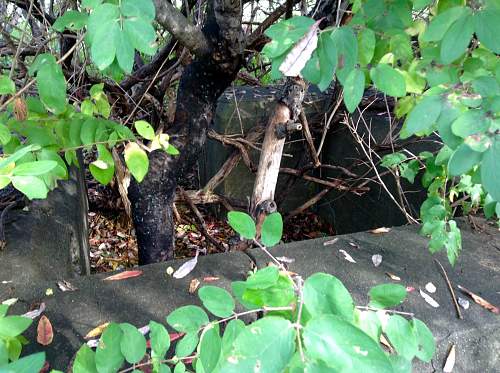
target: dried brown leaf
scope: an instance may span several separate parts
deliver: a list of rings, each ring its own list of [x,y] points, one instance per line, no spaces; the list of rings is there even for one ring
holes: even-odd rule
[[[39,307],[38,309],[32,310],[22,315],[24,317],[34,319],[41,315],[41,313],[45,310],[46,306],[45,303],[41,302]]]
[[[378,228],[375,229],[371,230],[370,229],[370,233],[375,234],[381,234],[390,232],[391,230],[390,228],[382,227]]]
[[[484,308],[496,314],[500,314],[500,309],[496,306],[493,305],[489,302],[483,298],[467,289],[459,285],[458,284],[458,288],[463,292],[471,297],[476,303],[480,305]]]
[[[110,323],[108,322],[106,322],[96,327],[87,333],[85,337],[83,338],[88,339],[89,339],[97,337],[102,334],[105,329],[107,328]]]
[[[197,263],[198,255],[198,251],[196,255],[196,256],[182,264],[173,274],[172,276],[177,279],[180,279],[185,277],[186,276],[196,267]]]
[[[57,285],[61,291],[65,292],[70,291],[74,291],[79,290],[69,282],[65,280],[63,280],[57,282]]]
[[[324,242],[323,245],[326,246],[334,244],[339,240],[338,238],[334,238],[330,240]]]
[[[217,281],[221,278],[214,276],[206,276],[208,277],[204,277],[203,280],[205,282],[212,282]]]
[[[345,260],[346,260],[352,263],[356,263],[356,262],[349,253],[348,254],[345,250],[342,249],[338,251],[343,254]]]
[[[53,339],[53,329],[49,319],[44,315],[40,318],[37,329],[37,342],[42,345],[46,346],[52,343]]]
[[[401,278],[398,276],[389,272],[385,272],[386,275],[390,278],[395,281],[401,281]]]
[[[195,278],[196,279],[192,279],[189,286],[189,293],[194,294],[195,292],[198,288],[200,284],[200,282],[199,280]]]
[[[451,373],[453,370],[455,364],[456,356],[456,348],[454,344],[453,344],[450,349],[448,354],[443,368],[443,372],[446,373]]]
[[[107,277],[103,279],[106,281],[113,281],[122,280],[126,279],[140,276],[143,272],[140,270],[132,270],[130,271],[126,271]]]

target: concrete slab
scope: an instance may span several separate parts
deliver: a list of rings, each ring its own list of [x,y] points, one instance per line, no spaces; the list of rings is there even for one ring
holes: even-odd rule
[[[437,339],[438,351],[431,365],[416,365],[415,372],[441,371],[449,346],[456,343],[457,359],[454,372],[499,372],[500,362],[500,317],[471,302],[470,309],[463,310],[464,320],[458,320],[446,284],[433,259],[438,258],[445,267],[452,283],[462,285],[500,306],[500,234],[489,226],[482,234],[462,224],[464,250],[455,268],[449,266],[444,255],[431,256],[426,249],[426,239],[418,235],[416,227],[401,227],[392,229],[390,233],[378,235],[363,233],[339,236],[337,242],[327,246],[322,245],[331,238],[292,243],[270,249],[277,256],[285,256],[296,259],[289,266],[290,270],[307,276],[320,271],[330,273],[340,278],[351,292],[358,306],[368,303],[367,291],[374,285],[391,282],[384,272],[390,272],[401,277],[401,284],[417,288],[397,310],[412,312],[429,326]],[[70,280],[79,290],[75,292],[59,292],[54,282],[0,284],[0,300],[12,297],[21,299],[13,310],[22,314],[35,302],[44,301],[47,306],[46,314],[55,328],[55,340],[47,349],[34,343],[26,347],[27,352],[46,350],[53,368],[64,369],[83,341],[83,336],[94,327],[107,321],[130,322],[137,326],[146,325],[149,320],[164,321],[165,316],[180,305],[197,304],[197,297],[187,292],[191,279],[215,275],[221,279],[214,283],[228,289],[231,281],[244,279],[251,263],[245,254],[239,252],[201,257],[195,270],[184,279],[175,280],[165,273],[167,267],[179,268],[181,260],[142,267],[143,276],[116,282],[102,282],[104,274]],[[418,295],[418,288],[423,288],[429,280],[438,288],[433,297],[442,305],[435,310]],[[270,262],[259,250],[252,250],[260,266]],[[382,254],[383,260],[379,267],[374,267],[371,260],[372,254]],[[339,250],[345,249],[358,263],[347,262]],[[54,288],[55,296],[45,296],[47,287]],[[27,337],[34,342],[34,327]]]
[[[368,301],[367,293],[372,286],[384,283],[398,283],[416,288],[408,296],[403,304],[395,309],[412,313],[427,324],[436,338],[438,351],[431,365],[415,364],[415,372],[442,371],[442,367],[451,344],[455,344],[457,356],[454,372],[500,372],[500,316],[485,310],[459,291],[455,285],[461,285],[488,300],[496,306],[500,306],[500,234],[495,228],[485,225],[483,220],[479,224],[485,231],[481,233],[472,230],[469,224],[462,221],[463,250],[454,268],[451,267],[444,253],[432,256],[427,249],[427,239],[418,234],[418,227],[414,226],[397,227],[385,234],[374,234],[366,232],[339,236],[334,244],[323,246],[332,237],[293,243],[271,249],[272,254],[295,259],[289,266],[290,270],[301,274],[306,277],[316,272],[325,272],[337,276],[345,285],[353,296],[357,305],[366,305]],[[463,320],[457,318],[454,306],[444,278],[434,259],[438,259],[445,269],[457,295],[469,300],[471,304],[468,310],[462,310]],[[437,292],[431,296],[441,305],[436,309],[427,304],[419,294],[419,288],[423,288],[430,281],[437,287]],[[260,266],[269,263],[268,256],[257,250],[252,251]],[[383,260],[379,267],[374,266],[371,259],[373,254],[382,254]],[[349,263],[339,251],[342,249],[349,253],[357,263]],[[393,273],[401,278],[400,282],[392,281],[385,272]]]

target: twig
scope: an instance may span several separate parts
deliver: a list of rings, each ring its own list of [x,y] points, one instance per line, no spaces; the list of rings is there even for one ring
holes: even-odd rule
[[[308,123],[307,118],[304,112],[304,110],[302,110],[299,116],[299,118],[303,126],[303,130],[304,136],[308,145],[314,164],[314,167],[317,167],[321,165],[321,163],[319,159],[318,154],[315,148],[310,130]]]
[[[380,309],[367,306],[356,306],[357,309],[367,310],[374,311],[380,311],[389,313],[402,315],[412,317],[414,317],[414,313],[400,311],[387,309]]]
[[[335,115],[343,100],[343,89],[336,103],[334,108],[330,114],[324,129],[323,132],[319,147],[318,146],[317,154],[318,158],[320,154],[326,138],[327,133]]]
[[[324,189],[300,206],[288,213],[285,219],[286,220],[290,219],[290,218],[299,214],[306,210],[315,204],[320,200],[332,189],[328,187],[328,188]]]
[[[450,281],[444,268],[440,262],[436,259],[433,260],[439,265],[446,281],[449,290],[452,296],[453,301],[456,309],[457,315],[459,319],[463,319],[458,302],[457,301],[455,293],[453,289]]]

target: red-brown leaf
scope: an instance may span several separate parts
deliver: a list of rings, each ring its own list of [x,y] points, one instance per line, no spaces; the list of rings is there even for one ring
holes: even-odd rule
[[[53,329],[49,319],[44,315],[40,318],[37,329],[37,342],[42,345],[46,346],[50,344],[52,344],[51,343],[53,339]]]
[[[458,288],[463,292],[471,297],[476,303],[480,305],[484,308],[496,314],[500,314],[500,309],[489,302],[483,298],[467,289],[459,285],[458,284]]]
[[[131,271],[125,271],[108,277],[104,278],[104,280],[111,281],[122,280],[126,279],[140,276],[143,272],[139,270],[133,270]]]

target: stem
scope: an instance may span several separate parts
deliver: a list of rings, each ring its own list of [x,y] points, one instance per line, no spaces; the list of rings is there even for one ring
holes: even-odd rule
[[[403,315],[411,317],[414,317],[414,313],[400,311],[387,309],[380,309],[367,306],[356,306],[357,309],[367,310],[374,311],[382,311],[388,313]]]

